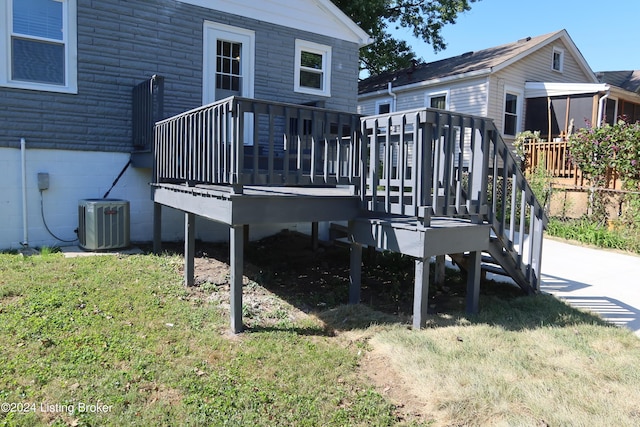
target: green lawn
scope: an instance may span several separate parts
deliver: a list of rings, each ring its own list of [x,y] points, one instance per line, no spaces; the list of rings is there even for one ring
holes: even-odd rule
[[[228,321],[213,304],[183,288],[178,271],[179,258],[150,256],[65,258],[55,254],[25,258],[15,255],[0,255],[0,402],[11,404],[9,410],[0,412],[0,425],[156,426],[165,425],[365,425],[369,424],[390,425],[395,421],[393,407],[354,374],[359,359],[356,352],[332,343],[322,324],[312,318],[293,325],[284,325],[233,337],[227,333]],[[97,407],[80,408],[96,404],[107,405],[108,411],[97,413]]]
[[[348,262],[347,250],[331,248],[312,257],[317,264],[302,272],[304,258],[298,249],[285,265],[266,270],[265,253],[275,252],[265,243],[248,247],[249,261],[244,308],[248,332],[235,336],[229,333],[225,283],[203,283],[197,288],[182,287],[181,258],[174,255],[107,256],[66,259],[57,253],[28,257],[0,253],[0,404],[0,426],[187,426],[234,425],[265,426],[422,425],[441,426],[640,425],[640,341],[630,332],[573,309],[547,295],[521,296],[517,290],[483,284],[480,315],[468,316],[456,310],[460,296],[453,283],[432,292],[433,296],[452,295],[444,312],[430,316],[427,330],[413,331],[406,326],[408,317],[400,312],[411,292],[404,265],[411,270],[411,263],[390,257],[395,273],[381,280],[377,289],[369,277],[383,277],[389,266],[379,258],[364,267],[366,305],[343,306],[346,282],[325,274],[328,266],[343,274]],[[381,296],[395,304],[384,304],[375,299]]]

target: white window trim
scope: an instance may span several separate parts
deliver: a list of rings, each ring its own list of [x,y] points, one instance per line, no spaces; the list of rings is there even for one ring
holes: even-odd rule
[[[524,92],[520,89],[516,87],[512,86],[505,86],[502,102],[502,135],[508,138],[512,138],[520,132],[522,128],[522,120],[523,104]],[[514,135],[507,135],[504,130],[505,126],[504,118],[506,111],[506,98],[507,94],[511,94],[517,96],[516,109],[516,126]]]
[[[441,90],[443,91],[439,91],[431,92],[427,93],[425,97],[425,106],[426,108],[430,108],[432,98],[440,97],[444,95],[445,97],[445,110],[449,110],[450,100],[450,91],[448,90]]]
[[[563,73],[564,66],[565,50],[557,47],[553,47],[552,53],[551,64],[551,69],[556,72]],[[560,58],[560,60],[559,69],[554,68],[554,59],[556,54],[559,54]]]
[[[11,33],[13,25],[12,21],[12,0],[0,0],[0,53],[0,87],[5,87],[41,91],[77,94],[77,0],[58,0],[63,2],[63,28],[67,30],[63,35],[63,42],[65,46],[65,85],[52,84],[11,80]]]
[[[243,85],[243,95],[248,98],[254,98],[255,45],[255,31],[237,27],[217,23],[210,21],[205,21],[203,25],[203,73],[202,77],[203,81],[203,104],[207,104],[215,100],[215,79],[207,78],[207,76],[215,76],[217,68],[215,55],[211,56],[211,52],[215,52],[217,46],[209,46],[209,34],[213,34],[214,39],[222,38],[234,42],[244,43],[248,41],[250,50],[247,57],[243,57],[242,65]]]
[[[390,112],[394,112],[393,98],[386,98],[378,100],[375,103],[375,115],[380,114],[381,114],[379,111],[379,107],[382,105],[389,104],[389,108]]]
[[[329,46],[323,45],[303,40],[297,39],[295,41],[294,78],[294,92],[330,97],[331,95],[331,72],[332,62],[331,64],[332,48]],[[302,50],[303,51],[314,53],[322,56],[323,60],[323,74],[322,85],[323,89],[317,89],[306,87],[300,85],[301,57]]]

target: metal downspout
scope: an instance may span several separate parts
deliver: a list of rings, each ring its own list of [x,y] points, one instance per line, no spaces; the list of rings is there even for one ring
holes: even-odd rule
[[[603,97],[600,98],[598,106],[597,129],[598,127],[599,129],[602,125],[604,108],[604,103],[606,100],[610,95],[610,91],[608,90]]]
[[[397,94],[393,92],[392,87],[392,82],[390,82],[389,81],[387,90],[390,96],[392,96],[393,100],[392,105],[391,112],[396,112],[397,110]]]
[[[26,159],[26,142],[25,138],[21,138],[20,142],[21,156],[22,180],[22,198],[23,232],[23,239],[21,244],[24,248],[28,248],[28,227],[27,204],[27,182]]]

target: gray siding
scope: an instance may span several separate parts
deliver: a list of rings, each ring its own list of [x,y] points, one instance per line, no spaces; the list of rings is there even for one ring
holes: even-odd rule
[[[358,48],[356,44],[205,9],[170,0],[143,1],[139,0],[78,0],[78,94],[62,94],[0,87],[0,146],[18,147],[20,138],[26,138],[30,148],[46,148],[127,152],[131,150],[131,89],[138,83],[154,74],[165,76],[165,115],[169,116],[202,105],[203,22],[207,20],[254,30],[256,35],[255,98],[297,103],[323,101],[326,107],[347,111],[356,111],[358,65]],[[293,93],[295,38],[332,46],[332,98]]]
[[[436,92],[447,92],[448,96],[449,110],[457,112],[475,115],[486,115],[487,109],[487,104],[488,82],[486,78],[480,78],[481,79],[467,80],[445,84],[441,83],[427,86],[422,86],[412,90],[402,91],[402,88],[394,88],[396,95],[396,110],[400,111],[423,108],[427,106],[427,95]],[[391,99],[387,92],[376,97],[367,98],[359,102],[359,108],[358,113],[366,115],[371,115],[376,114],[375,109],[376,102],[385,99]]]

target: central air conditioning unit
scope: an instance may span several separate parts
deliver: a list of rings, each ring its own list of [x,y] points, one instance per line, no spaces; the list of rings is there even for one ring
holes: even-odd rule
[[[85,199],[79,201],[78,211],[79,223],[78,232],[79,246],[85,250],[94,251],[124,248],[130,246],[130,210],[128,201],[115,199]]]

